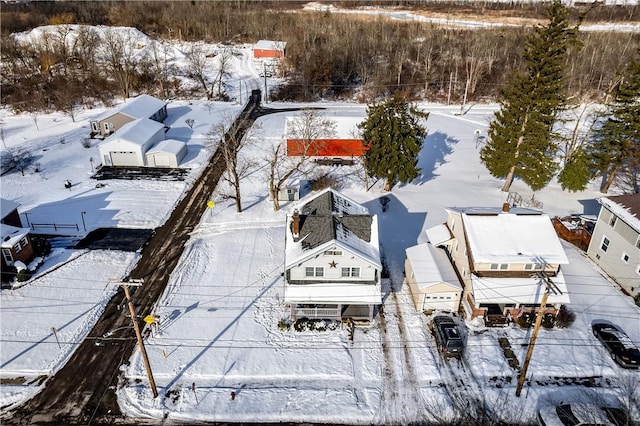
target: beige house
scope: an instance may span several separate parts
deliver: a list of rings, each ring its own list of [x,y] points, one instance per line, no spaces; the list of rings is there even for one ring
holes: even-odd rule
[[[167,103],[150,95],[143,94],[129,101],[120,107],[107,111],[96,118],[90,121],[91,137],[107,137],[121,128],[126,124],[137,119],[150,119],[162,123],[167,116]]]
[[[411,291],[413,301],[417,310],[426,312],[441,311],[457,313],[458,311],[462,294],[462,287],[454,269],[444,249],[436,247],[429,243],[424,243],[406,249],[405,268],[405,281]]]
[[[382,303],[381,282],[381,264],[378,237],[378,225],[377,216],[368,214],[368,209],[330,188],[306,196],[299,201],[287,216],[285,239],[284,300],[289,306],[292,320],[303,318],[340,320],[347,318],[355,320],[373,320],[376,308]]]
[[[568,260],[548,215],[534,210],[522,208],[511,208],[506,204],[501,208],[447,208],[447,223],[426,231],[432,245],[446,249],[463,284],[462,308],[468,318],[480,317],[490,321],[508,318],[514,319],[520,314],[538,311],[548,281],[553,288],[546,303],[545,313],[556,313],[562,305],[570,302],[561,268]]]
[[[634,194],[599,198],[601,208],[587,252],[588,256],[619,284],[624,291],[633,296],[640,294],[640,194]]]

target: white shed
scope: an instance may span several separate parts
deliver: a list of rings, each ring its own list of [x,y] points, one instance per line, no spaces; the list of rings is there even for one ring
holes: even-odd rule
[[[163,124],[153,120],[147,119],[137,119],[125,125],[119,130],[107,138],[103,143],[99,145],[100,158],[104,166],[145,166],[146,162],[145,153],[153,146],[164,139],[165,131]]]
[[[161,141],[149,149],[146,153],[146,164],[150,167],[164,167],[177,168],[181,161],[186,156],[187,150],[187,146],[185,142],[171,139]]]
[[[462,294],[462,287],[453,267],[446,254],[445,250],[435,247],[427,242],[406,249],[405,271],[406,281],[410,287],[414,303],[418,311],[437,311],[457,312]]]

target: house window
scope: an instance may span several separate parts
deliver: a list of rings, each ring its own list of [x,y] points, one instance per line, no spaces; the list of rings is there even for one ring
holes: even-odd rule
[[[18,243],[13,246],[13,249],[16,254],[22,251],[22,247],[19,241]]]
[[[28,245],[28,240],[26,236],[24,237],[20,240],[20,243],[23,249],[25,247]]]
[[[459,246],[457,240],[455,243],[455,252],[458,252]]]
[[[8,264],[14,261],[13,260],[12,254],[10,249],[4,248],[2,250],[2,254],[6,264]]]
[[[324,252],[325,257],[326,256],[342,256],[343,252],[340,250],[328,250]]]
[[[617,216],[613,215],[610,219],[609,221],[609,225],[612,227],[614,227],[617,221]]]
[[[360,275],[360,268],[358,267],[345,267],[341,268],[341,276],[344,277],[359,277]]]
[[[491,270],[507,270],[508,268],[508,264],[491,264],[490,267]]]
[[[628,263],[629,259],[629,255],[628,254],[623,252],[621,259],[624,263]]]
[[[541,270],[542,268],[542,264],[540,263],[534,263],[530,264],[525,264],[524,269],[527,270]]]
[[[601,249],[603,252],[607,252],[610,241],[607,237],[603,237],[602,243],[601,245]]]
[[[636,270],[636,274],[640,275],[640,263],[638,266],[637,264]]]
[[[308,277],[323,277],[324,275],[324,268],[322,267],[305,267],[305,276]]]
[[[455,219],[452,219],[451,226],[451,231],[454,231],[455,229]]]
[[[639,235],[636,241],[635,246],[636,248],[640,249],[640,235]]]
[[[98,122],[94,121],[92,121],[91,124],[91,128],[93,132],[99,132],[99,126]]]

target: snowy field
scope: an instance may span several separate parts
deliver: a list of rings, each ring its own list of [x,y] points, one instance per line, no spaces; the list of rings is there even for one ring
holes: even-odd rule
[[[244,213],[236,213],[233,203],[214,194],[215,208],[202,207],[202,222],[194,232],[156,308],[159,325],[145,342],[160,396],[153,399],[138,351],[131,359],[118,398],[122,411],[132,416],[181,421],[316,422],[383,424],[449,420],[462,399],[481,404],[507,421],[533,422],[536,407],[563,400],[610,397],[628,398],[629,385],[640,383],[640,372],[620,370],[590,333],[590,321],[604,318],[621,325],[635,342],[640,342],[640,311],[577,250],[564,244],[570,263],[563,268],[576,320],[569,329],[541,330],[528,375],[532,379],[520,398],[515,397],[516,372],[507,364],[496,339],[507,336],[521,364],[530,331],[513,327],[493,329],[479,333],[470,326],[464,364],[442,361],[426,326],[429,318],[415,311],[406,286],[402,285],[404,249],[427,239],[424,230],[445,221],[445,207],[499,207],[506,200],[501,181],[491,177],[479,160],[479,135],[484,137],[496,105],[471,105],[462,117],[459,107],[423,103],[418,106],[431,114],[425,124],[429,132],[420,155],[421,176],[409,184],[396,186],[390,194],[382,193],[379,182],[366,192],[355,167],[326,167],[341,180],[344,193],[378,214],[381,245],[391,277],[383,286],[402,289],[384,298],[384,328],[380,317],[369,327],[356,328],[352,337],[347,329],[300,333],[278,327],[288,312],[282,301],[285,215],[292,205],[283,202],[282,210],[275,213],[267,196],[265,159],[270,148],[283,140],[287,112],[259,118],[254,127],[256,142],[241,153],[264,164],[242,183]],[[206,136],[212,127],[238,114],[240,103],[210,103],[198,100],[169,102],[166,137],[187,141],[189,151],[182,166],[192,169],[185,182],[109,181],[100,189],[90,177],[98,159],[97,140],[87,149],[81,144],[89,132],[89,120],[103,112],[104,108],[81,111],[75,121],[61,114],[30,116],[0,111],[6,148],[29,148],[40,165],[40,172],[12,172],[1,177],[0,196],[18,203],[23,222],[76,224],[76,239],[99,227],[155,228],[163,223],[207,162],[215,145]],[[138,254],[113,251],[88,251],[56,248],[35,277],[22,287],[0,292],[0,406],[7,407],[31,397],[40,389],[39,379],[55,373],[87,334],[115,289],[107,284],[108,279],[125,277],[136,261]],[[598,181],[582,192],[568,194],[555,182],[535,194],[535,201],[550,216],[578,213],[597,214]],[[232,97],[240,98],[239,86],[257,77],[246,48],[234,71]],[[366,116],[366,106],[346,103],[320,103],[326,116]],[[590,378],[606,385],[598,389],[556,384]],[[511,187],[529,201],[534,193],[518,180]],[[388,211],[382,212],[378,198],[385,194],[391,198]],[[269,103],[266,107],[291,108],[304,105]],[[71,190],[63,187],[66,179],[73,183]],[[196,121],[191,130],[184,120]]]

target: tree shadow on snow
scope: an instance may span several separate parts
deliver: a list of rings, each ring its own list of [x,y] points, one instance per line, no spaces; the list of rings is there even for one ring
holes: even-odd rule
[[[418,166],[422,171],[421,175],[413,181],[414,184],[419,185],[433,179],[437,176],[436,172],[437,168],[446,162],[446,156],[453,152],[452,146],[460,141],[459,140],[437,130],[436,132],[428,135],[425,140],[422,148],[419,154]]]
[[[388,285],[382,285],[385,299],[390,292],[397,292],[401,290],[404,280],[404,271],[405,249],[412,246],[416,245],[427,216],[427,212],[410,212],[407,208],[393,193],[389,192],[376,199],[364,204],[370,213],[378,215],[378,227],[380,248],[384,271],[388,274]],[[383,210],[383,200],[385,196],[388,200]]]

